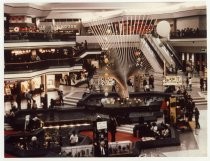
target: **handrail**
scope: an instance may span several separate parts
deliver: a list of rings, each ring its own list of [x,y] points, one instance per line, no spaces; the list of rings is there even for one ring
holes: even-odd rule
[[[39,32],[5,32],[4,38],[5,42],[13,40],[20,41],[41,41],[39,42],[45,41],[49,41],[58,40],[60,41],[73,40],[75,41],[76,39],[76,35],[72,33],[63,33],[55,32],[51,33]]]
[[[24,70],[41,69],[46,69],[52,66],[72,66],[76,64],[75,59],[73,58],[64,58],[62,59],[53,59],[43,60],[31,62],[27,62],[13,63],[5,63],[5,69],[3,70],[8,71],[17,71]]]
[[[175,39],[179,38],[177,39],[192,38],[206,38],[207,36],[207,30],[199,30],[194,32],[192,31],[193,32],[188,32],[182,31],[184,32],[179,31],[173,32],[170,33],[170,39]]]

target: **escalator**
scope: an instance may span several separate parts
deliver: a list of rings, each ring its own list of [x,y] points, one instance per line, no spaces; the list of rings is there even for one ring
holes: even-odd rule
[[[169,42],[163,41],[164,46],[166,47],[169,52],[173,55],[173,58],[176,63],[177,68],[182,69],[183,69],[183,65],[178,56],[177,57],[177,53],[174,49]]]
[[[164,64],[163,59],[161,59],[157,52],[153,47],[149,41],[147,40],[149,39],[144,38],[150,48],[153,52],[155,56],[155,58],[158,62],[162,68],[164,68]]]
[[[158,38],[156,38],[151,35],[146,35],[146,38],[157,52],[159,56],[162,60],[165,60],[167,68],[168,67],[172,65],[174,68],[176,65],[176,64],[173,59],[173,58],[170,53],[162,43],[160,39]]]
[[[163,65],[159,60],[158,62],[156,56],[154,52],[150,47],[146,40],[144,38],[140,38],[140,47],[141,51],[145,54],[144,55],[154,70],[155,72],[160,73],[162,74],[163,72]]]

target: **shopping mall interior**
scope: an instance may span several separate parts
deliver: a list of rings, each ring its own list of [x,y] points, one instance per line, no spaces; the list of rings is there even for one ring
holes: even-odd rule
[[[32,3],[3,3],[4,13],[4,87],[4,158],[49,158],[59,157],[63,158],[96,157],[208,157],[207,140],[207,7],[205,1],[163,2],[159,3],[145,2],[110,2]]]

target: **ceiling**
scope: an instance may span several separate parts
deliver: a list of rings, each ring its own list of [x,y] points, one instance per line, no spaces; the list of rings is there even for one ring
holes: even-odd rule
[[[200,10],[206,10],[206,5],[205,1],[197,1],[189,2],[184,2],[146,2],[82,2],[78,3],[74,2],[56,3],[4,3],[4,9],[5,13],[12,15],[27,15],[33,17],[39,17],[54,18],[54,16],[58,17],[63,16],[63,18],[69,17],[82,18],[86,18],[87,16],[91,17],[95,17],[102,14],[104,15],[117,14],[124,12],[129,13],[134,12],[137,14],[168,14],[178,12],[183,12],[193,10],[199,10],[198,16],[204,12],[200,13]],[[186,15],[189,16],[191,15]]]

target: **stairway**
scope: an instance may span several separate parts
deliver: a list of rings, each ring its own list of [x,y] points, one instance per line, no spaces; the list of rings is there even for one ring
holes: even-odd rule
[[[9,123],[4,123],[4,130],[8,131],[13,130],[13,129]]]
[[[73,92],[75,93],[71,93],[65,96],[64,99],[64,107],[69,108],[73,108],[77,107],[77,103],[80,102],[78,101],[82,99],[82,94],[83,96],[84,92]]]
[[[130,124],[132,125],[128,124],[123,124],[125,125],[121,125],[117,127],[117,132],[121,132],[131,134],[133,134],[133,129],[135,125],[136,124]]]
[[[207,93],[208,92],[198,92],[200,96],[201,97],[192,97],[193,101],[194,101],[196,106],[201,105],[207,105],[207,98],[206,96],[205,98],[205,93],[207,97]]]

